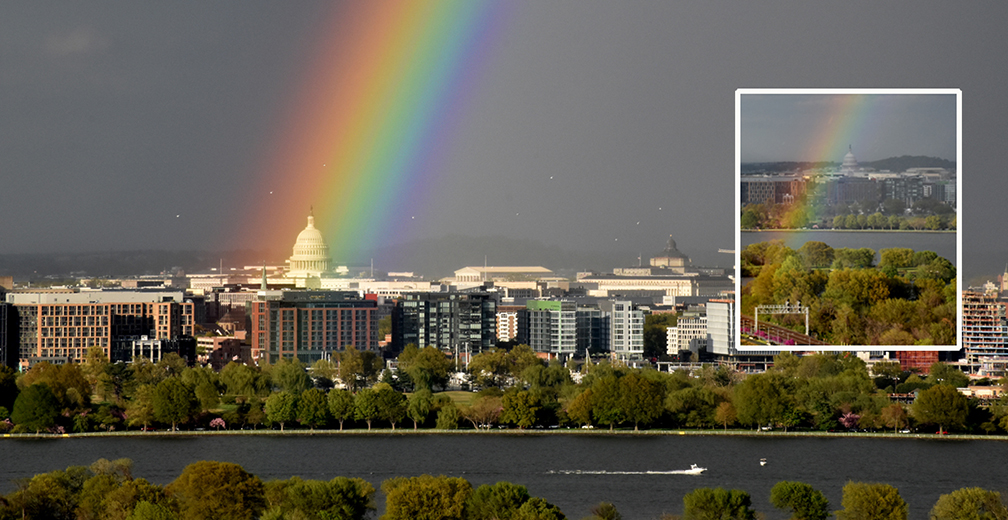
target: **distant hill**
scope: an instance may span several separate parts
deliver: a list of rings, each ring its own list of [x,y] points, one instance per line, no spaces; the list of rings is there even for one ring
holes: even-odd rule
[[[902,172],[912,168],[943,168],[955,171],[957,166],[955,162],[935,157],[921,156],[905,156],[893,157],[876,161],[862,162],[857,163],[860,167],[873,169],[877,171],[886,170],[893,172]],[[740,165],[742,174],[780,173],[828,168],[837,168],[841,167],[841,162],[816,162],[780,161],[778,162],[764,162],[744,163]]]
[[[921,156],[909,156],[905,155],[903,156],[884,159],[878,161],[864,162],[858,162],[859,166],[866,168],[872,168],[877,171],[886,170],[893,172],[902,172],[912,168],[944,168],[953,171],[957,170],[955,162],[935,157]]]
[[[223,263],[225,267],[256,265],[273,257],[266,253],[251,251],[214,252],[202,251],[175,251],[142,250],[138,251],[119,251],[0,255],[0,276],[13,276],[17,279],[38,279],[48,277],[89,277],[114,278],[127,276],[169,274],[180,270],[184,272],[202,272]]]
[[[780,161],[776,162],[767,162],[741,163],[741,174],[748,174],[771,173],[780,173],[800,171],[815,169],[838,168],[841,163],[837,162],[811,162],[789,161]]]

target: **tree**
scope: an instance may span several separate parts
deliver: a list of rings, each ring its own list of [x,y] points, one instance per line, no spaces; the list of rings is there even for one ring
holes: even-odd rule
[[[893,403],[881,410],[881,416],[885,425],[894,428],[894,433],[902,426],[907,424],[907,414],[903,406],[898,403]]]
[[[423,423],[427,419],[432,407],[432,393],[425,389],[414,392],[408,399],[407,406],[407,414],[414,423],[414,429],[416,430],[419,424]]]
[[[250,520],[258,517],[265,508],[264,486],[259,478],[246,472],[241,466],[229,462],[201,461],[186,466],[181,475],[166,487],[166,491],[178,501],[181,518],[197,520],[231,519]]]
[[[567,416],[576,424],[583,425],[590,425],[592,422],[592,411],[593,405],[591,388],[587,388],[582,391],[572,400],[567,403]]]
[[[47,383],[36,383],[25,388],[16,398],[11,416],[11,420],[16,424],[36,433],[54,426],[60,411],[59,402]]]
[[[265,494],[271,507],[261,518],[296,518],[308,520],[324,520],[333,519],[362,520],[368,517],[375,509],[374,499],[375,489],[369,482],[359,478],[337,477],[329,481],[305,480],[295,476],[288,480],[267,482],[265,486]]]
[[[220,380],[226,387],[227,393],[232,395],[249,397],[258,395],[267,390],[266,386],[267,378],[255,368],[232,361],[223,368],[220,373]]]
[[[748,493],[740,490],[726,490],[719,487],[714,489],[710,488],[698,488],[684,496],[684,520],[755,520],[755,511],[751,509],[751,498]]]
[[[81,466],[72,466],[63,471],[56,471],[36,475],[26,482],[19,484],[19,490],[10,497],[11,509],[20,509],[20,515],[9,515],[8,518],[18,518],[72,519],[76,518],[75,510],[78,504],[79,495],[85,481],[92,476],[88,468]]]
[[[155,365],[156,369],[167,377],[177,377],[182,375],[188,365],[188,362],[178,354],[174,352],[170,352],[164,355]]]
[[[92,388],[78,364],[72,363],[61,365],[53,365],[47,362],[36,363],[21,379],[18,384],[23,388],[39,383],[46,383],[58,401],[61,409],[81,409],[86,407],[90,399]]]
[[[789,481],[780,481],[771,490],[770,501],[777,509],[790,509],[793,513],[792,520],[826,520],[829,516],[829,504],[822,492],[805,483]]]
[[[407,404],[406,396],[386,385],[382,384],[380,389],[376,393],[376,397],[378,408],[378,416],[391,424],[392,430],[395,430],[396,423],[402,421],[406,414]]]
[[[914,251],[909,248],[890,248],[880,250],[880,256],[879,267],[890,265],[897,268],[910,268],[913,264],[913,259]]]
[[[341,431],[343,428],[344,420],[353,419],[355,414],[354,397],[348,390],[342,389],[334,389],[329,392],[327,399],[329,408],[330,415],[339,422]]]
[[[946,385],[937,385],[919,392],[912,406],[913,414],[920,423],[937,425],[940,431],[944,432],[945,428],[956,429],[964,428],[968,414],[968,400],[954,388]]]
[[[443,430],[457,429],[461,416],[458,407],[450,402],[442,406],[438,413],[436,421],[436,429]]]
[[[298,399],[296,395],[285,391],[271,394],[267,399],[263,410],[269,423],[278,423],[283,431],[285,423],[293,421],[297,418],[298,406]]]
[[[19,391],[16,382],[16,372],[11,368],[0,363],[0,407],[12,410]]]
[[[472,492],[472,486],[465,479],[442,476],[420,475],[422,476],[408,478],[400,477],[389,479],[383,482],[381,487],[386,496],[386,512],[380,520],[463,520],[466,504]]]
[[[338,366],[328,359],[320,359],[313,363],[310,370],[312,376],[319,379],[318,383],[327,388],[331,388],[332,384],[338,373]]]
[[[439,348],[428,346],[420,350],[413,344],[408,344],[399,357],[399,370],[407,374],[413,382],[416,390],[426,389],[431,391],[436,386],[444,387],[447,383],[449,373],[452,368],[452,362]]]
[[[739,421],[748,425],[771,424],[780,421],[788,407],[788,394],[784,387],[784,382],[780,374],[766,373],[752,375],[746,378],[741,385],[736,386],[734,403],[738,414]]]
[[[520,507],[531,498],[525,486],[513,484],[504,480],[493,485],[482,485],[475,489],[467,500],[466,509],[466,520],[495,520],[505,518],[512,518]]]
[[[513,388],[505,392],[501,401],[502,407],[501,420],[517,425],[521,430],[530,427],[535,424],[537,418],[537,414],[542,407],[540,400],[530,391]]]
[[[368,351],[359,351],[352,346],[347,346],[343,353],[339,355],[339,376],[344,385],[352,392],[369,384],[375,382],[382,366],[382,360],[376,356],[374,352]]]
[[[496,423],[501,416],[503,411],[503,403],[501,398],[493,396],[481,396],[474,401],[472,405],[460,408],[460,413],[464,418],[472,423],[475,429],[485,428],[489,429],[492,424]]]
[[[216,385],[209,381],[201,381],[195,388],[195,394],[201,406],[202,410],[206,411],[218,405],[220,401],[220,395]]]
[[[848,482],[843,488],[842,505],[844,509],[836,512],[837,520],[907,520],[908,508],[906,503],[900,496],[896,488],[887,484],[855,482]]]
[[[502,349],[496,347],[491,349],[487,350],[473,356],[469,364],[468,370],[473,377],[476,384],[483,386],[494,386],[499,388],[503,386],[509,371],[507,364],[507,353]]]
[[[598,424],[608,424],[611,431],[616,424],[625,420],[626,416],[621,406],[622,402],[619,381],[615,375],[606,375],[595,380],[592,385],[592,417]]]
[[[715,420],[718,422],[723,424],[725,431],[728,424],[734,424],[737,418],[737,413],[733,404],[729,401],[725,401],[720,403],[715,410]]]
[[[374,419],[378,418],[380,413],[378,395],[375,390],[368,388],[364,388],[357,393],[354,399],[355,414],[355,418],[359,420],[364,420],[367,424],[369,430],[370,430]]]
[[[280,388],[281,391],[289,392],[294,395],[299,395],[306,390],[313,386],[311,379],[308,375],[304,365],[296,358],[291,360],[281,359],[269,369],[274,385]]]
[[[199,403],[194,394],[193,389],[178,377],[169,377],[156,385],[153,395],[152,402],[154,418],[162,422],[171,424],[174,432],[177,428],[177,424],[186,421],[199,410]]]
[[[930,513],[929,518],[933,520],[1008,520],[1008,510],[1001,500],[1000,493],[983,489],[978,487],[962,488],[940,496]]]
[[[677,321],[677,316],[672,313],[653,313],[645,316],[643,332],[644,350],[643,356],[649,359],[658,357],[667,354],[667,328],[676,325]]]
[[[141,426],[145,431],[149,424],[155,420],[153,403],[156,387],[149,385],[140,385],[134,392],[132,399],[128,402],[126,414],[128,419],[128,424],[132,426]]]
[[[644,377],[635,371],[619,379],[619,386],[621,394],[621,407],[627,420],[634,423],[634,431],[638,430],[640,424],[649,425],[660,417],[664,410],[664,396],[663,389],[659,383]]]
[[[806,269],[830,267],[834,260],[834,252],[833,248],[823,242],[815,241],[809,241],[802,245],[798,250],[799,256],[803,264]]]
[[[565,520],[565,516],[558,507],[539,497],[532,497],[521,506],[515,513],[511,520]]]
[[[926,382],[936,385],[946,385],[955,388],[961,388],[969,385],[969,378],[963,372],[948,364],[940,362],[935,362],[930,367],[928,376]]]
[[[89,346],[86,352],[84,361],[80,366],[81,371],[89,384],[93,388],[97,388],[98,383],[101,376],[106,370],[109,364],[108,359],[103,349],[98,346]]]
[[[317,427],[323,426],[328,422],[329,416],[329,412],[327,398],[324,392],[315,388],[311,388],[303,391],[298,399],[297,410],[297,420],[302,424],[309,427],[314,430]]]
[[[140,501],[135,506],[131,513],[126,518],[126,520],[175,520],[179,518],[171,509],[163,505],[153,503],[146,501]]]

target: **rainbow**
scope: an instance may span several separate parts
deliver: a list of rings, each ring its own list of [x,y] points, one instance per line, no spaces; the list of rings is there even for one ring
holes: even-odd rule
[[[883,130],[880,121],[884,121],[890,114],[895,96],[884,94],[802,94],[812,101],[825,104],[825,108],[819,111],[820,116],[817,123],[810,132],[804,160],[830,162],[840,162],[851,146],[857,156],[856,151],[870,149],[872,144],[882,137]],[[814,198],[822,198],[826,196],[825,190],[820,188],[817,193],[808,193],[803,204],[795,204],[784,210],[782,221],[787,222],[800,221],[803,217],[811,221],[817,220],[819,216],[813,210]]]
[[[280,250],[291,247],[311,207],[336,261],[380,243],[393,243],[408,238],[408,220],[430,202],[428,189],[453,145],[461,118],[485,70],[507,15],[506,4],[481,0],[443,0],[369,1],[342,3],[318,23],[319,42],[311,54],[310,64],[266,153],[250,198],[252,217],[247,220],[245,237],[254,236],[259,247]]]

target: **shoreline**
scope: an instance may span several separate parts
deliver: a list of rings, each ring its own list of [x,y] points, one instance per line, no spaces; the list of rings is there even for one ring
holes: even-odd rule
[[[469,435],[514,436],[553,436],[557,435],[586,436],[707,436],[754,437],[874,438],[952,440],[1008,441],[1008,435],[952,434],[939,435],[932,433],[844,432],[801,431],[795,432],[739,430],[608,430],[603,428],[589,429],[535,429],[451,430],[399,428],[393,430],[389,428],[377,429],[369,430],[352,429],[300,430],[283,431],[266,429],[260,430],[180,431],[173,432],[169,431],[142,432],[136,431],[71,433],[62,434],[42,433],[4,433],[0,439],[72,439],[102,437],[141,437],[160,438],[204,436],[208,437],[231,436],[284,436],[295,437],[318,436],[348,436]]]

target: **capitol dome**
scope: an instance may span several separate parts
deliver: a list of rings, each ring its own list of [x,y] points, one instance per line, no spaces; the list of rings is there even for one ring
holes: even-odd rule
[[[314,216],[309,214],[306,228],[300,232],[293,248],[293,254],[288,260],[289,266],[287,276],[292,277],[307,277],[311,276],[318,277],[329,270],[329,249],[324,240],[321,233],[314,225]]]
[[[844,156],[841,169],[844,173],[851,172],[855,172],[858,168],[858,164],[849,144],[849,149],[848,153]]]

